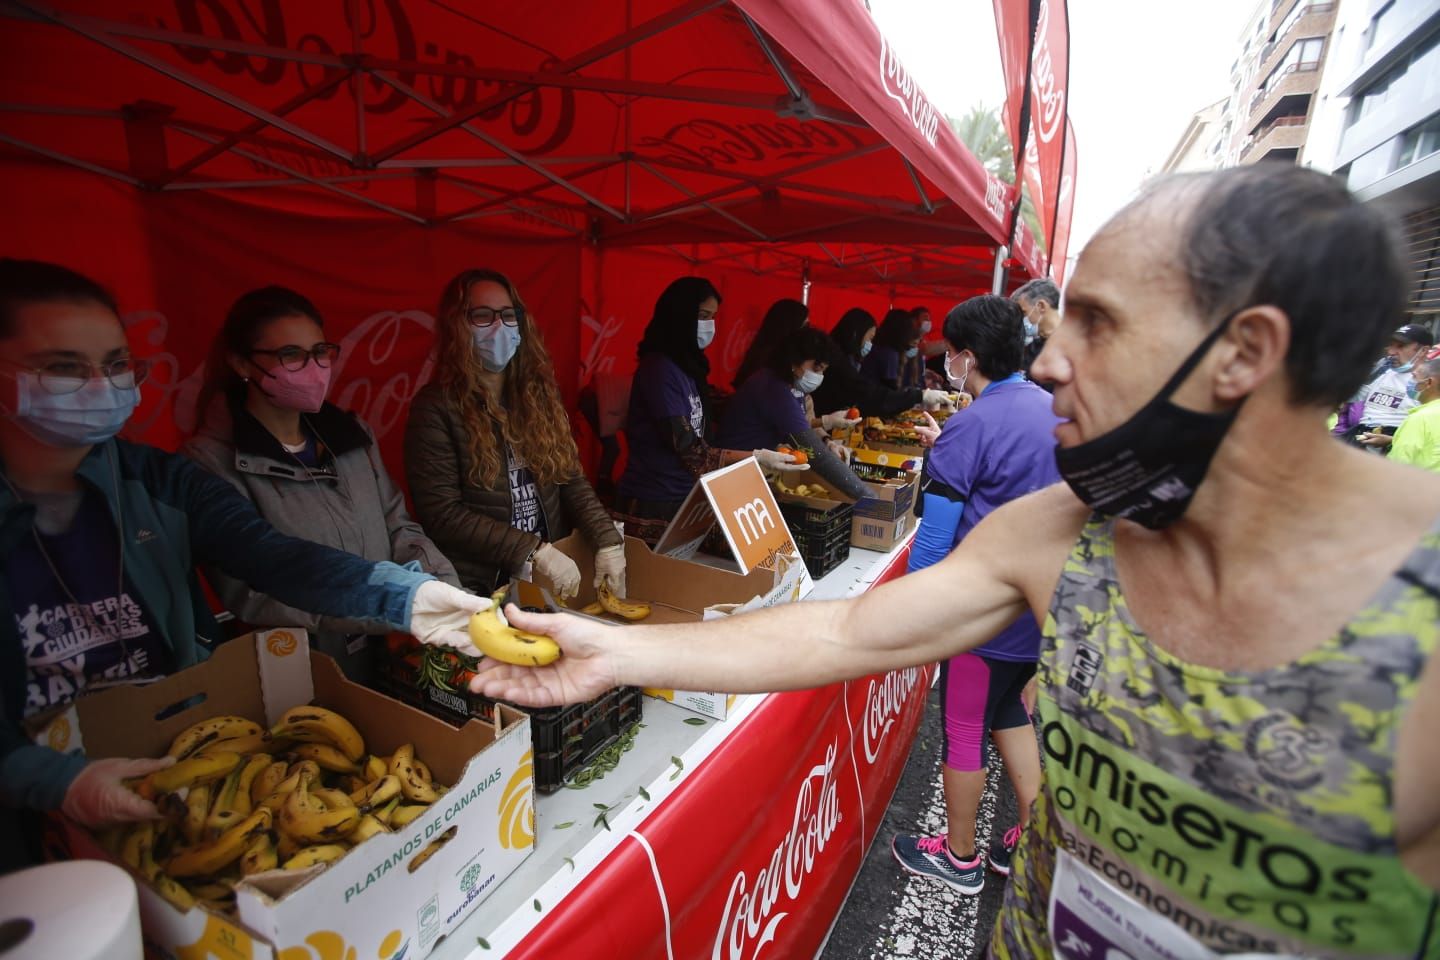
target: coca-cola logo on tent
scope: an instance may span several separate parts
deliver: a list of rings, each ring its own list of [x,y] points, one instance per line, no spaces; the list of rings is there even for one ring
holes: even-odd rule
[[[880,39],[879,66],[882,89],[890,98],[898,103],[902,112],[932,147],[936,145],[939,120],[939,115],[933,104],[927,98],[912,75],[906,70],[895,51],[881,34]]]
[[[1064,108],[1066,91],[1057,75],[1050,45],[1049,16],[1050,6],[1048,0],[1042,0],[1035,38],[1035,48],[1033,64],[1033,76],[1035,96],[1041,106],[1035,133],[1042,142],[1048,143],[1053,140],[1065,116]]]

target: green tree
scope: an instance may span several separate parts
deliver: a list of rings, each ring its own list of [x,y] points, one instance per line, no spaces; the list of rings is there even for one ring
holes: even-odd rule
[[[1014,149],[1001,118],[999,108],[976,103],[962,118],[947,117],[947,122],[965,145],[990,174],[1013,186],[1015,180],[1015,166]],[[1027,187],[1022,184],[1021,197],[1021,216],[1042,250],[1047,248],[1046,237]]]

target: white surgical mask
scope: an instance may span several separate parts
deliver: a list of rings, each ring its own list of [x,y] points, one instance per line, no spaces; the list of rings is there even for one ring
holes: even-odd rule
[[[811,393],[819,387],[823,381],[824,375],[818,372],[812,371],[807,371],[798,378],[795,385],[798,390],[805,394]]]
[[[929,320],[925,320],[920,323],[919,328],[921,334],[924,335],[929,333],[932,328],[932,322]]]
[[[44,389],[35,373],[25,372],[17,375],[17,406],[12,417],[27,433],[44,443],[61,447],[77,447],[99,444],[115,436],[124,425],[138,404],[139,387],[118,388],[105,377],[89,378],[79,390],[64,394],[54,394]]]
[[[909,358],[914,358],[918,353],[918,347],[910,347],[904,352],[904,356],[908,359]]]
[[[702,319],[697,322],[697,345],[702,351],[713,341],[716,331],[716,321],[713,319]]]
[[[863,357],[868,356],[873,346],[873,341],[866,341],[861,344],[860,351],[860,356]]]
[[[947,356],[944,367],[947,379],[951,385],[955,390],[963,392],[970,371],[971,361],[967,358],[965,362],[965,369],[961,376],[957,378],[953,375],[951,368],[951,358]]]
[[[507,326],[502,322],[496,321],[489,326],[473,328],[472,336],[474,348],[486,370],[495,373],[503,371],[517,351],[521,341],[521,335],[518,327]]]

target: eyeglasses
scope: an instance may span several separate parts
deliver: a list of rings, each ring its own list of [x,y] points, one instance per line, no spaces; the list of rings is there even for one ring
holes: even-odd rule
[[[146,380],[150,369],[149,361],[126,356],[102,364],[84,360],[58,360],[40,367],[23,368],[34,374],[42,389],[53,395],[65,395],[80,391],[94,377],[103,376],[117,389],[133,390]]]
[[[259,355],[274,356],[281,367],[290,372],[298,372],[313,360],[318,368],[329,368],[338,357],[342,348],[337,344],[329,342],[320,342],[308,349],[293,345],[288,345],[275,349],[255,349],[250,351],[250,355]]]
[[[469,310],[467,316],[468,322],[475,327],[486,328],[492,326],[498,319],[504,326],[517,327],[524,316],[524,308],[503,308],[499,310],[488,307],[474,307]]]

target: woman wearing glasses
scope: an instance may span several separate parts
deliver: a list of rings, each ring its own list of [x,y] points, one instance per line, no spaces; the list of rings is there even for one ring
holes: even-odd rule
[[[307,298],[284,287],[272,286],[245,293],[233,304],[212,349],[199,402],[200,428],[181,451],[234,486],[254,503],[261,515],[282,532],[376,560],[411,563],[455,586],[460,582],[452,565],[406,511],[404,497],[387,473],[370,428],[355,415],[325,402],[341,348],[325,339],[319,312]],[[218,571],[209,571],[210,581],[226,607],[241,621],[258,626],[301,626],[312,632],[312,645],[335,658],[350,678],[364,683],[373,680],[373,634],[385,633],[383,625],[322,617],[296,610]]]
[[[515,576],[529,577],[532,567],[566,599],[577,594],[581,577],[574,561],[550,545],[578,529],[596,551],[595,586],[606,580],[617,595],[625,595],[624,542],[582,472],[572,430],[539,329],[512,282],[498,271],[478,269],[463,272],[446,285],[437,313],[435,376],[412,400],[405,442],[406,471],[417,514],[427,532],[454,561],[465,586],[486,593]]]

